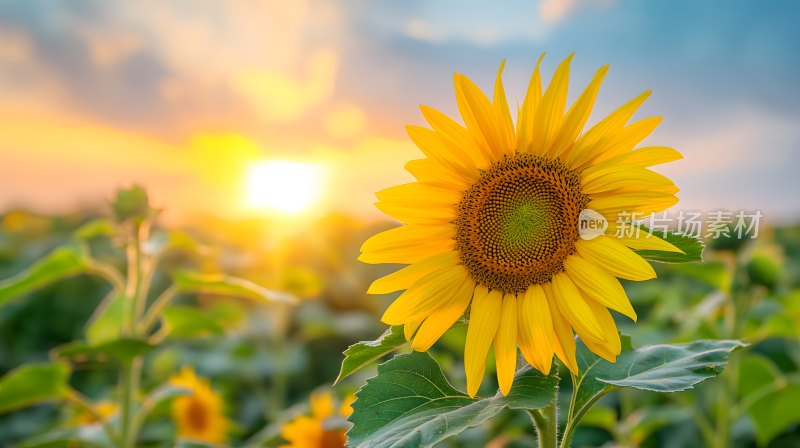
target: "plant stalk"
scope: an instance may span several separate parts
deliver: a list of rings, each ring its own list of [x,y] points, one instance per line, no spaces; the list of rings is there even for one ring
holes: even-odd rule
[[[538,448],[558,448],[558,432],[557,409],[557,399],[555,396],[551,404],[541,409],[528,411],[534,423],[534,426],[538,435]]]

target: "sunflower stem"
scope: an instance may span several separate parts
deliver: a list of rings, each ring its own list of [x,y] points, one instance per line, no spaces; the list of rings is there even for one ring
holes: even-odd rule
[[[538,448],[557,448],[558,444],[558,432],[557,409],[557,399],[555,396],[552,403],[544,408],[528,411],[534,424],[534,427],[538,435]]]
[[[134,224],[126,250],[128,266],[126,293],[129,303],[125,317],[125,324],[122,333],[133,338],[139,335],[138,327],[144,307],[149,283],[145,267],[144,253],[142,249],[142,244],[147,238],[149,227],[147,222]],[[133,448],[136,443],[138,429],[134,409],[134,402],[139,390],[142,367],[142,358],[138,357],[124,364],[120,377],[121,397],[121,448]]]

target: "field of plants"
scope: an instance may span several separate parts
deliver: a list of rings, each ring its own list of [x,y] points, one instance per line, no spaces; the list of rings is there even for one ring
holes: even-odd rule
[[[428,369],[434,380],[464,398],[463,349],[466,327],[456,324],[422,360],[411,354],[403,336],[391,330],[377,343],[354,345],[359,341],[377,340],[387,328],[378,319],[391,298],[364,294],[370,282],[387,271],[355,261],[362,241],[377,230],[344,216],[328,215],[315,223],[312,231],[271,244],[269,223],[208,221],[186,229],[162,228],[157,222],[158,212],[145,206],[146,192],[137,188],[121,191],[108,209],[62,216],[40,216],[16,210],[3,215],[0,237],[0,349],[3,375],[0,381],[0,435],[2,446],[121,446],[128,437],[138,446],[209,445],[327,447],[341,445],[351,412],[354,392],[364,401],[386,390],[369,390],[377,366],[400,354],[379,369]],[[792,447],[800,443],[800,294],[800,226],[763,229],[759,239],[715,239],[705,247],[703,263],[657,264],[658,280],[624,284],[639,316],[638,324],[617,320],[630,348],[726,339],[745,342],[731,353],[686,370],[679,367],[658,381],[683,389],[681,375],[694,375],[689,384],[714,376],[685,391],[657,394],[640,385],[615,387],[584,399],[599,399],[574,426],[573,446],[666,447],[745,446]],[[529,447],[537,440],[529,417],[515,405],[497,401],[469,416],[454,414],[443,446]],[[566,369],[559,367],[559,415],[564,425],[574,386]],[[386,431],[384,442],[411,429],[358,427],[362,443],[372,431]],[[488,375],[478,396],[494,396],[493,375]],[[124,298],[134,290],[137,301]],[[428,422],[421,416],[415,426]]]

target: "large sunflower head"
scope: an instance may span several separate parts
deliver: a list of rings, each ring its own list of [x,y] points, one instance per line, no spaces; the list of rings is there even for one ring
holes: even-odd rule
[[[193,369],[185,365],[179,373],[170,378],[170,384],[179,387],[189,389],[190,393],[176,398],[172,401],[172,414],[177,426],[177,434],[179,438],[215,444],[221,444],[225,442],[229,423],[223,412],[224,404],[220,395],[211,388],[207,380],[198,378]]]
[[[288,443],[282,448],[345,448],[347,439],[346,434],[347,429],[345,420],[352,412],[351,404],[354,398],[350,397],[337,406],[336,406],[330,393],[326,392],[312,394],[310,401],[310,415],[302,415],[285,424],[282,429],[282,436]]]
[[[403,325],[414,350],[426,351],[453,323],[468,312],[469,320],[465,354],[468,393],[474,397],[481,383],[489,350],[493,344],[500,388],[505,395],[512,385],[518,346],[528,363],[548,375],[554,353],[573,372],[577,372],[575,333],[595,353],[613,363],[622,348],[610,308],[634,320],[637,316],[617,278],[644,280],[656,277],[652,267],[633,250],[644,249],[680,252],[676,247],[646,232],[615,232],[619,215],[663,211],[677,202],[675,184],[648,167],[682,158],[676,150],[662,146],[636,147],[662,121],[658,116],[628,123],[650,92],[637,96],[584,132],[585,126],[608,67],[602,67],[572,105],[566,108],[571,56],[560,64],[547,88],[543,90],[538,61],[514,124],[499,71],[491,100],[464,75],[455,74],[456,98],[463,125],[429,107],[420,108],[430,127],[408,126],[407,131],[426,158],[411,161],[405,166],[418,181],[378,192],[378,208],[404,225],[375,235],[363,244],[360,260],[370,263],[397,263],[410,265],[374,282],[368,293],[381,294],[405,290],[386,311],[381,320],[392,325]],[[608,227],[604,234],[581,234],[580,223],[585,213],[606,219]]]

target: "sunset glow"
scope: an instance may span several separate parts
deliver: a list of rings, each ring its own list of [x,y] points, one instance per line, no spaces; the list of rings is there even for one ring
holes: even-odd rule
[[[293,214],[305,211],[318,202],[320,195],[322,170],[320,166],[313,164],[281,160],[270,160],[253,164],[248,170],[247,177],[247,203],[251,208]]]

